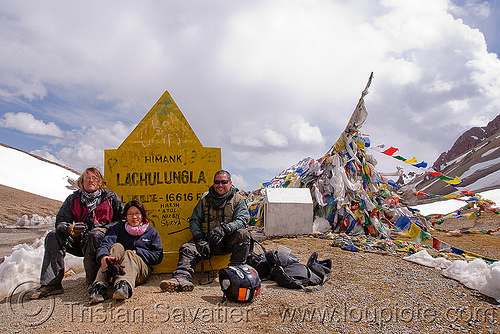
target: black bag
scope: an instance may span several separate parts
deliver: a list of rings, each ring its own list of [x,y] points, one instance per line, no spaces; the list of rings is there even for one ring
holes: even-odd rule
[[[294,263],[298,263],[299,261],[295,256],[289,253],[283,252],[276,250],[270,250],[265,252],[265,256],[270,268],[269,279],[274,280],[277,272],[280,267],[286,267]]]
[[[275,275],[274,279],[277,284],[283,287],[294,289],[302,288],[306,291],[313,291],[312,289],[308,289],[305,287],[322,285],[326,280],[328,275],[331,271],[331,267],[332,263],[331,259],[320,261],[317,260],[318,255],[315,251],[309,258],[307,265],[301,264],[297,262],[292,263],[285,266],[278,266],[275,271]]]
[[[286,288],[295,289],[301,288],[304,289],[310,285],[316,285],[320,284],[321,280],[318,276],[311,271],[306,265],[299,263],[293,263],[285,267],[278,267],[276,271],[275,277],[275,281],[278,285]]]
[[[263,245],[251,238],[250,245],[250,251],[246,263],[255,269],[258,273],[260,278],[264,279],[268,278],[271,271],[271,268],[265,256],[266,251]]]
[[[307,263],[307,266],[312,272],[318,276],[321,280],[320,284],[322,284],[326,281],[327,277],[327,275],[331,273],[332,264],[332,260],[331,259],[321,260],[321,261],[317,259],[319,255],[315,252],[313,253],[312,253]]]

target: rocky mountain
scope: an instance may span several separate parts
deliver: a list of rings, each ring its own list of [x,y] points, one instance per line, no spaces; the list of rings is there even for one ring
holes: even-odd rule
[[[451,149],[441,154],[431,167],[437,171],[451,177],[457,176],[463,181],[458,187],[464,187],[473,192],[477,192],[495,188],[500,188],[500,114],[484,127],[474,127],[466,131],[456,140]],[[456,188],[443,182],[437,178],[427,173],[418,177],[412,182],[415,186],[416,190],[422,190],[427,193],[432,194],[445,195],[456,191]]]

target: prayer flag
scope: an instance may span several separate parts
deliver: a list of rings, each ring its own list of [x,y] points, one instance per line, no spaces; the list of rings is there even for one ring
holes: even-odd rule
[[[395,148],[391,146],[390,148],[386,150],[381,152],[381,153],[391,156],[400,149],[396,148]]]

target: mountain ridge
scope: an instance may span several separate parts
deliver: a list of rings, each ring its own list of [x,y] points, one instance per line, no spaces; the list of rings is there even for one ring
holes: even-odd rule
[[[467,190],[471,192],[479,192],[500,187],[500,113],[484,127],[473,127],[461,134],[448,151],[441,153],[432,166],[434,170],[452,178],[457,177],[462,181],[458,186],[453,186],[427,173],[418,176],[403,186],[403,196],[410,204],[415,205],[430,201],[429,198],[422,196],[414,196],[414,191],[424,191],[425,193],[439,195],[447,195],[462,190]]]

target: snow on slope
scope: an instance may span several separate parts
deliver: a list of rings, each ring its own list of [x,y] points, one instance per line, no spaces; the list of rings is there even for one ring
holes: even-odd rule
[[[419,210],[421,214],[425,215],[436,214],[447,214],[459,209],[466,204],[462,201],[450,199],[449,200],[439,201],[427,204],[419,205],[414,208]],[[500,206],[500,189],[491,190],[479,193],[482,197],[482,198],[491,200],[496,203],[496,207]]]
[[[69,170],[57,165],[36,158],[29,154],[15,149],[0,145],[0,184],[56,200],[63,201],[74,191],[66,188],[69,178],[75,180],[80,176]]]
[[[468,188],[475,189],[483,189],[488,187],[499,186],[500,186],[500,170],[498,170],[492,173],[491,173],[484,177],[469,185],[468,184]],[[500,203],[495,201],[499,206],[500,204]]]

